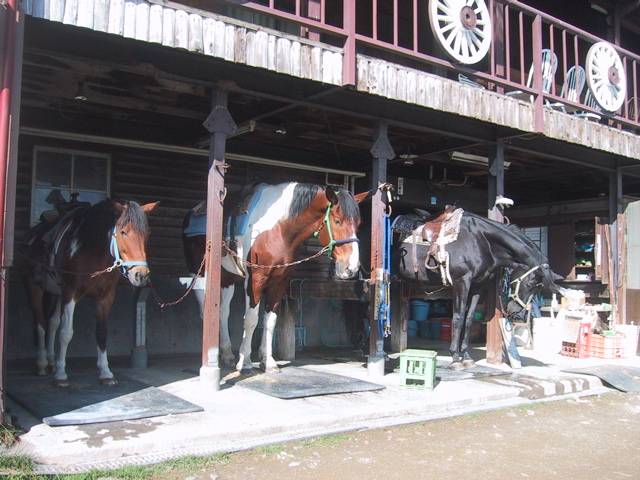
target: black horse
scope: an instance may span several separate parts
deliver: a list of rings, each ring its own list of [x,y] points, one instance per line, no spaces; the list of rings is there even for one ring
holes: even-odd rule
[[[448,207],[442,214],[431,217],[407,233],[399,248],[397,259],[400,276],[408,280],[418,282],[422,285],[451,285],[453,298],[452,337],[450,350],[452,357],[451,369],[473,368],[475,365],[468,352],[470,333],[476,307],[481,293],[508,268],[509,292],[505,297],[502,308],[508,318],[518,315],[530,306],[532,298],[544,288],[556,293],[562,289],[555,283],[562,278],[550,270],[547,259],[534,242],[529,239],[516,225],[496,222],[454,207]]]

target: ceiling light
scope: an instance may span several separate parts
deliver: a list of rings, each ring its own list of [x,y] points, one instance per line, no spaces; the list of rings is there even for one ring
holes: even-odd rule
[[[452,160],[459,161],[459,162],[488,167],[489,165],[489,161],[488,157],[470,154],[455,151],[450,154]],[[511,163],[507,161],[504,161],[504,168],[508,169]]]

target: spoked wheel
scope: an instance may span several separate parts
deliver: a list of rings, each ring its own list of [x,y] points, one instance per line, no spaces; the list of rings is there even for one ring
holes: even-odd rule
[[[626,94],[626,77],[620,57],[613,47],[607,42],[598,42],[589,49],[586,60],[587,72],[587,82],[593,96],[601,107],[606,111],[615,112],[623,105]]]
[[[434,34],[447,53],[458,62],[465,64],[476,64],[485,57],[490,47],[492,35],[492,27],[489,12],[484,0],[429,0],[429,13],[431,26]]]

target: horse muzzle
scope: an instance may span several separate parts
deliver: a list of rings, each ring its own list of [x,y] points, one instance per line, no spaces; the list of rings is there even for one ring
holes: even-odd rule
[[[128,270],[126,275],[132,285],[138,287],[142,287],[147,285],[149,281],[149,276],[150,272],[148,266],[134,266]]]

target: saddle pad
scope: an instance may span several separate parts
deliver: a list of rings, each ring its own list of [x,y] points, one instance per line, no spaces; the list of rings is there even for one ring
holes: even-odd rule
[[[189,225],[185,228],[184,232],[185,236],[189,237],[198,236],[202,236],[206,235],[206,215],[199,216],[192,216],[189,221]]]

